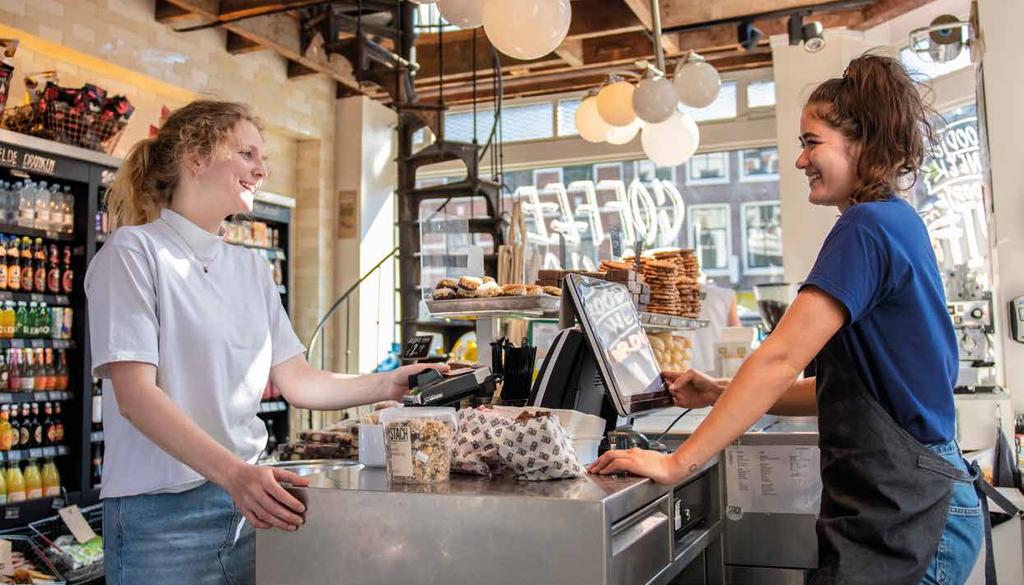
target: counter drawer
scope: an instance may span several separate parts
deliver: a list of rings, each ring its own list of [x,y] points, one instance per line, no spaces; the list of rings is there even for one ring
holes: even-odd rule
[[[612,526],[611,535],[611,555],[609,583],[616,585],[643,585],[649,582],[672,563],[672,552],[673,524],[670,515],[670,495],[666,494],[639,511]]]

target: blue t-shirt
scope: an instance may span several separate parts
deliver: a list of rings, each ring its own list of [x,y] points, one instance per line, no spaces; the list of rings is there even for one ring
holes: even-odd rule
[[[829,234],[803,287],[813,285],[841,302],[847,310],[847,323],[839,332],[863,383],[899,425],[921,442],[927,444],[949,441],[955,434],[955,417],[953,391],[958,371],[958,349],[937,264],[926,228],[914,209],[898,196],[887,200],[855,204],[843,213]]]

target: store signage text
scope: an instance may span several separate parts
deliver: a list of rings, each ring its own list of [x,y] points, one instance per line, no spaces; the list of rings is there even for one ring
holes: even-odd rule
[[[595,183],[589,180],[572,182],[567,186],[561,183],[551,183],[540,189],[534,186],[523,186],[516,190],[516,197],[523,200],[523,211],[531,221],[527,222],[527,241],[542,246],[558,245],[562,239],[571,251],[567,259],[569,266],[563,266],[556,252],[546,251],[543,263],[545,268],[595,269],[596,259],[579,252],[583,234],[587,234],[589,242],[597,251],[607,238],[602,215],[613,215],[619,217],[615,223],[622,232],[622,247],[629,250],[639,238],[647,247],[672,245],[677,239],[685,217],[685,206],[681,194],[671,181],[656,179],[647,185],[635,178],[627,187],[621,180],[605,180]],[[598,192],[609,192],[613,195],[604,206],[599,205]],[[545,196],[546,201],[541,201],[541,195]]]
[[[969,116],[954,122],[945,129],[942,139],[931,153],[925,166],[924,179],[928,199],[918,210],[928,229],[938,262],[945,270],[962,265],[975,269],[984,269],[988,232],[982,189],[982,165],[976,116]]]
[[[23,151],[5,146],[0,146],[0,165],[32,172],[50,174],[54,173],[56,166],[56,160],[54,159]]]

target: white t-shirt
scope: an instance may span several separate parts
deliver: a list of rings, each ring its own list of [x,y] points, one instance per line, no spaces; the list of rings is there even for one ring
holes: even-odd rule
[[[701,307],[700,318],[709,321],[709,326],[687,333],[694,345],[691,349],[691,367],[696,370],[714,376],[718,375],[714,350],[714,343],[719,341],[722,330],[728,326],[729,312],[736,295],[734,290],[717,286],[712,284],[708,284],[704,286],[705,296]]]
[[[103,378],[103,409],[105,452],[101,498],[147,493],[184,491],[205,481],[199,474],[158,447],[120,414],[109,378],[109,363],[134,360],[157,366],[157,384],[184,413],[215,440],[245,461],[254,462],[266,445],[267,431],[256,414],[271,368],[305,351],[285,312],[266,262],[253,250],[229,244],[166,208],[159,219],[147,225],[117,228],[91,262],[85,278],[94,377]]]

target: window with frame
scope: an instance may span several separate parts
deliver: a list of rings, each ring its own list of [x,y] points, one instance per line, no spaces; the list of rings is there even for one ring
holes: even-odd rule
[[[686,185],[705,185],[722,184],[730,182],[729,171],[729,151],[723,151],[694,155],[686,164]]]
[[[745,272],[776,272],[781,270],[783,265],[782,246],[781,206],[779,202],[757,202],[742,205],[744,257],[744,266]]]
[[[762,80],[760,81],[752,81],[746,84],[747,105],[748,109],[755,108],[771,107],[776,104],[775,93],[775,84],[774,80]]]
[[[766,148],[745,149],[740,151],[739,169],[740,180],[745,182],[756,181],[779,181],[779,156],[777,147],[764,147]]]
[[[578,98],[573,99],[567,99],[559,100],[557,106],[557,130],[558,136],[575,136],[579,134],[575,123],[575,114],[582,100]]]
[[[634,162],[634,177],[645,183],[650,182],[656,179],[662,180],[675,181],[675,167],[659,167],[649,160],[638,160]]]
[[[690,207],[688,211],[690,231],[692,246],[695,250],[702,270],[709,274],[720,274],[728,272],[731,253],[731,240],[730,207],[727,203],[713,205],[695,205]]]

